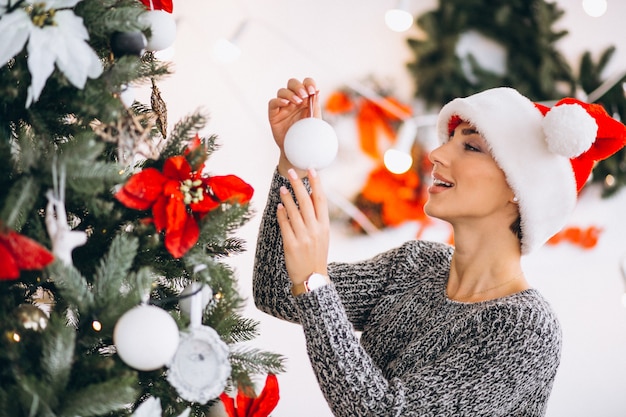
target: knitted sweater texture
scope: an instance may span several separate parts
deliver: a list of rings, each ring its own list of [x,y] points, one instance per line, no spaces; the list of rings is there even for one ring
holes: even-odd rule
[[[543,416],[559,363],[561,350],[561,331],[558,321],[546,300],[533,288],[503,298],[475,303],[456,302],[448,298],[445,291],[453,248],[438,242],[413,241],[364,261],[349,263],[331,263],[328,267],[331,284],[297,297],[292,296],[285,267],[281,236],[276,217],[280,185],[290,186],[276,171],[262,219],[255,260],[253,286],[254,301],[259,309],[278,318],[302,324],[306,340],[308,355],[322,391],[334,415],[338,417],[431,416],[497,416],[520,417]]]

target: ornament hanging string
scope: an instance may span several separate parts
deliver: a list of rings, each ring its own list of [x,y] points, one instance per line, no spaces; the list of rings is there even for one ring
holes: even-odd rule
[[[176,296],[168,297],[156,300],[152,299],[148,300],[149,304],[161,307],[168,304],[168,303],[181,301],[180,300],[192,297],[196,295],[202,291],[202,285],[200,287],[187,294],[183,294]]]
[[[314,94],[310,96],[309,101],[309,117],[314,117],[314,108],[317,95],[318,94]]]

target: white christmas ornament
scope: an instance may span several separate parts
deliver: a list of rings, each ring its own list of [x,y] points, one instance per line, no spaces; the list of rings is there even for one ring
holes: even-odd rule
[[[143,403],[139,405],[131,417],[162,417],[162,409],[160,399],[153,397],[148,397]],[[187,408],[177,417],[187,417],[190,415],[191,409]]]
[[[204,309],[211,300],[213,296],[213,291],[208,285],[195,282],[191,282],[181,293],[182,298],[179,303],[181,312],[189,317],[192,315],[192,305],[195,297],[200,300],[198,307],[201,314]],[[194,296],[190,295],[197,291],[198,291]]]
[[[179,330],[175,321],[165,310],[152,305],[142,304],[126,312],[118,321],[114,329],[113,340],[119,356],[127,365],[142,371],[149,371],[159,369],[168,363],[176,352],[179,342]]]
[[[139,18],[144,27],[149,28],[151,33],[147,44],[146,49],[150,51],[159,51],[164,50],[173,45],[176,37],[176,22],[171,14],[162,10],[149,10],[141,14]]]
[[[119,97],[122,102],[127,108],[131,107],[135,100],[135,89],[132,87],[128,85],[122,85]]]
[[[55,257],[67,265],[73,265],[72,252],[76,247],[84,245],[87,240],[87,234],[83,231],[75,231],[70,228],[67,214],[64,203],[65,196],[66,166],[62,163],[58,169],[56,157],[51,168],[53,180],[53,189],[47,191],[46,195],[48,202],[46,207],[45,220],[46,227],[52,243],[53,252]]]
[[[290,127],[286,134],[284,142],[284,151],[287,158],[294,166],[300,169],[306,169],[313,168],[317,170],[322,169],[331,164],[337,155],[338,147],[338,139],[335,131],[331,125],[323,120],[318,118],[309,117],[298,121]]]
[[[182,332],[179,347],[169,366],[167,377],[168,382],[175,388],[181,397],[189,401],[204,404],[220,395],[226,386],[227,380],[231,373],[231,366],[228,360],[229,354],[229,346],[222,341],[219,335],[213,328],[201,325],[191,327],[188,332]]]

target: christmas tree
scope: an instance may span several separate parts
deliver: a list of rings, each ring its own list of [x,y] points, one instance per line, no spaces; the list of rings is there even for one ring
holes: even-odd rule
[[[220,397],[231,416],[236,411],[228,393],[239,390],[237,406],[253,405],[267,415],[278,400],[275,374],[283,371],[283,357],[246,346],[258,333],[258,323],[239,314],[246,303],[238,293],[235,272],[224,259],[245,250],[245,243],[234,234],[254,213],[249,204],[253,189],[234,174],[218,175],[210,172],[210,158],[219,147],[217,135],[205,137],[199,133],[207,124],[207,116],[197,111],[168,127],[167,108],[158,88],[158,81],[172,72],[169,63],[157,59],[157,52],[170,46],[175,32],[171,1],[103,0],[0,0],[0,279],[0,416],[205,416]],[[129,97],[130,85],[143,85],[152,92],[149,105]],[[255,400],[255,378],[268,375],[266,388]]]

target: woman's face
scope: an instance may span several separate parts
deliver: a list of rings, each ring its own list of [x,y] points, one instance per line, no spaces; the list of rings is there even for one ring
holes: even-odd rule
[[[490,219],[495,220],[494,215],[503,216],[503,220],[511,222],[515,220],[517,210],[510,208],[514,195],[506,180],[505,175],[493,159],[486,141],[472,125],[462,121],[452,132],[448,141],[431,152],[429,158],[433,165],[433,184],[428,188],[429,198],[424,208],[428,215],[447,221],[454,225],[456,222],[474,219]]]

